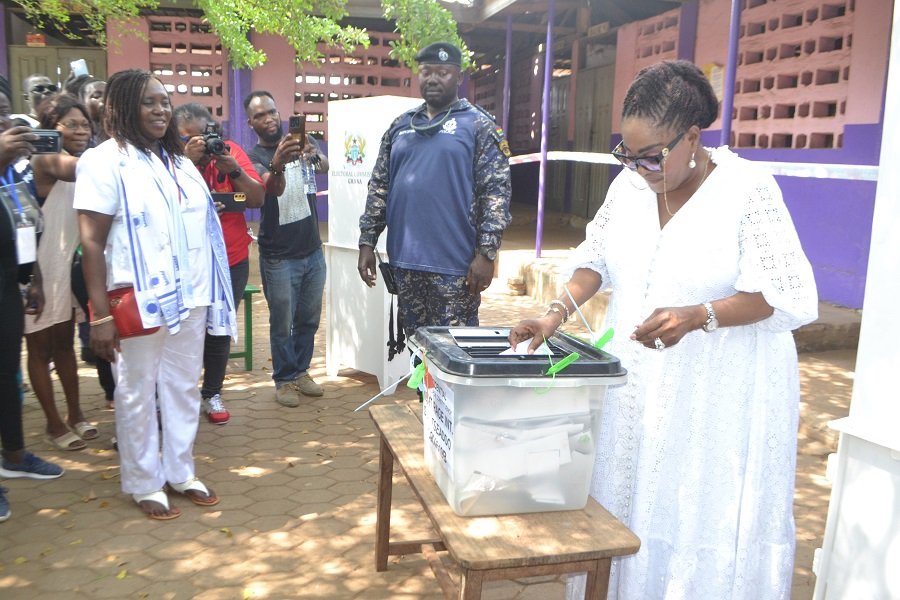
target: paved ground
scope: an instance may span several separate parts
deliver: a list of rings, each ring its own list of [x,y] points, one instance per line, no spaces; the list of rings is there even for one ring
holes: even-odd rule
[[[10,480],[1,483],[8,489],[14,516],[0,526],[0,588],[4,600],[116,598],[143,599],[365,599],[428,600],[440,598],[439,588],[421,556],[396,557],[385,574],[373,570],[374,509],[377,474],[377,439],[366,412],[352,413],[354,408],[378,392],[374,377],[347,369],[334,378],[324,376],[324,327],[320,329],[312,373],[326,387],[326,395],[292,410],[275,404],[271,382],[266,302],[258,295],[254,298],[255,370],[246,373],[236,360],[230,366],[224,397],[233,419],[227,426],[214,426],[202,421],[196,444],[197,473],[223,497],[220,505],[206,510],[176,499],[184,514],[173,522],[148,521],[130,499],[120,493],[116,453],[108,445],[114,430],[113,413],[106,410],[93,369],[80,368],[82,401],[89,419],[98,423],[102,435],[83,452],[59,452],[42,439],[44,418],[34,397],[27,397],[24,414],[27,445],[34,452],[63,464],[68,473],[54,481]],[[815,581],[810,569],[814,549],[821,545],[830,487],[824,476],[826,454],[834,450],[834,440],[824,423],[847,412],[856,353],[847,350],[801,355],[803,382],[803,424],[801,428],[795,508],[798,544],[793,599],[810,599]],[[485,296],[482,322],[506,325],[541,309],[528,297],[507,295],[498,280]],[[486,599],[541,600],[563,597],[563,585],[559,579],[547,578],[487,584]],[[401,480],[396,479],[394,522],[396,535],[425,536],[424,515]],[[413,394],[404,389],[386,402],[413,402]]]

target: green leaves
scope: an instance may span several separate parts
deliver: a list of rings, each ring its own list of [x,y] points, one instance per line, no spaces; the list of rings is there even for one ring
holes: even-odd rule
[[[255,68],[265,63],[267,58],[264,52],[254,47],[249,38],[251,32],[281,36],[295,49],[297,62],[319,62],[323,57],[317,46],[321,42],[350,54],[358,47],[369,48],[369,38],[365,29],[339,25],[339,21],[348,15],[345,0],[193,0],[195,5],[202,10],[213,31],[217,34],[233,65],[239,68]],[[451,13],[436,0],[382,0],[385,19],[394,20],[401,39],[391,43],[394,58],[412,68],[416,66],[414,58],[419,48],[436,41],[451,41],[463,50],[463,69],[471,66],[471,55],[459,36],[456,23]],[[25,11],[27,16],[39,26],[49,23],[74,39],[77,35],[66,30],[71,13],[83,14],[99,45],[106,45],[106,23],[108,19],[127,22],[139,16],[141,12],[158,8],[158,0],[15,0]]]
[[[458,34],[457,24],[451,13],[436,0],[381,0],[385,19],[396,21],[396,30],[401,36],[400,40],[390,42],[393,57],[414,69],[416,68],[415,56],[419,49],[433,42],[442,41],[452,42],[462,50],[462,66],[464,70],[472,65],[472,55]]]
[[[336,46],[348,53],[353,52],[357,46],[368,47],[369,39],[366,30],[354,27],[341,27],[337,22],[346,16],[345,0],[278,0],[265,2],[257,0],[195,0],[196,5],[201,9],[212,27],[229,53],[230,61],[234,66],[254,68],[263,64],[266,59],[265,53],[255,48],[247,37],[250,32],[276,35],[284,38],[295,48],[297,62],[316,62],[323,56],[317,47],[320,41],[332,47]]]
[[[158,0],[15,0],[24,9],[26,16],[40,27],[47,23],[51,23],[69,38],[74,39],[79,36],[67,29],[71,14],[76,13],[84,17],[98,43],[102,45],[106,45],[106,25],[107,19],[127,21],[139,16],[141,9],[154,9],[158,7]]]

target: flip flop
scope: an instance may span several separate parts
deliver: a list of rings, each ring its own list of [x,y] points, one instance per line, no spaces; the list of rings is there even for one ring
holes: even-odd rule
[[[181,511],[176,507],[170,507],[167,495],[163,490],[159,490],[146,494],[132,494],[134,500],[141,508],[148,518],[162,521],[175,519],[181,515]],[[165,509],[165,513],[159,514],[149,513],[142,504],[145,502],[154,503],[159,505]]]
[[[78,436],[79,436],[84,440],[92,440],[97,438],[99,434],[97,427],[86,421],[82,421],[75,424],[73,427]]]
[[[60,436],[54,438],[48,434],[46,440],[60,450],[73,451],[84,449],[87,445],[81,437],[70,431],[68,431]]]
[[[169,485],[174,491],[184,495],[196,505],[207,507],[213,506],[219,503],[220,499],[212,492],[198,479],[195,477],[185,482],[179,484],[169,483]]]

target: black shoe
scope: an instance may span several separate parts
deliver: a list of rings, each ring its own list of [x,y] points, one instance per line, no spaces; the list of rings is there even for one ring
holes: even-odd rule
[[[83,347],[81,350],[81,361],[89,365],[96,365],[97,359],[96,355],[90,347]]]

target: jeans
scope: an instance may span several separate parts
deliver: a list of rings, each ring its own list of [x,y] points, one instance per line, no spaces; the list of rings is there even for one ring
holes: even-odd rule
[[[314,338],[318,328],[322,309],[322,299],[326,276],[326,266],[321,248],[305,258],[283,259],[260,257],[260,270],[264,293],[269,307],[270,343],[273,365],[273,378],[277,387],[293,381],[307,372],[313,355]]]
[[[221,336],[213,336],[207,333],[205,338],[203,358],[204,372],[201,393],[202,398],[208,399],[221,392],[230,351],[231,338],[227,335]],[[235,310],[237,310],[249,277],[249,260],[246,259],[230,267],[230,271]]]

